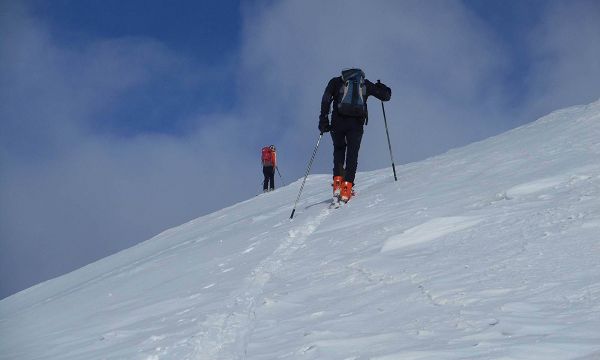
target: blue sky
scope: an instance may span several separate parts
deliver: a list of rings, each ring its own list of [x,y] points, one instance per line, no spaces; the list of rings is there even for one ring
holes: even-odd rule
[[[594,101],[600,97],[600,3],[592,0],[554,1],[333,1],[305,0],[232,2],[160,1],[31,1],[4,1],[0,5],[0,135],[0,298],[77,268],[146,239],[167,228],[250,197],[259,192],[262,176],[258,158],[261,145],[278,144],[281,171],[287,183],[300,178],[317,136],[319,102],[326,83],[344,67],[361,66],[371,80],[380,79],[394,90],[386,108],[396,164],[419,160],[509,130],[559,108]],[[381,114],[373,104],[359,159],[359,172],[390,166]],[[328,173],[331,168],[331,139],[325,139],[316,159],[313,172]]]
[[[57,37],[71,46],[77,44],[83,46],[92,39],[131,36],[150,37],[167,44],[176,51],[196,58],[199,62],[207,64],[217,64],[223,61],[223,57],[232,56],[239,46],[239,34],[241,27],[240,3],[236,1],[225,1],[216,3],[188,2],[173,3],[168,1],[122,1],[108,0],[104,1],[94,0],[85,2],[68,0],[51,1],[36,1],[32,2],[32,13],[48,22]]]
[[[84,47],[91,42],[103,39],[131,37],[150,38],[168,46],[171,50],[189,59],[195,63],[214,68],[220,75],[211,84],[210,91],[202,87],[184,87],[173,79],[157,79],[156,83],[136,90],[129,94],[123,102],[111,109],[110,116],[98,120],[100,129],[130,135],[139,132],[162,132],[174,134],[186,130],[182,123],[187,115],[200,109],[205,112],[231,109],[235,101],[235,87],[225,85],[234,82],[234,70],[241,27],[241,14],[239,1],[211,2],[124,1],[34,1],[30,8],[32,13],[46,23],[56,41],[67,47]],[[145,115],[136,117],[134,121],[122,121],[132,113]]]

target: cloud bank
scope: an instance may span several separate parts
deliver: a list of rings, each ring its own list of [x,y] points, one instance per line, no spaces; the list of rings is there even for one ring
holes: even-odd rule
[[[393,89],[393,101],[386,105],[399,162],[412,161],[499,131],[496,115],[502,90],[497,84],[506,61],[492,34],[458,2],[441,1],[369,2],[353,1],[343,2],[287,1],[260,10],[248,19],[242,58],[245,70],[256,75],[252,85],[266,91],[249,100],[257,104],[262,96],[269,100],[263,104],[278,119],[275,124],[283,130],[283,143],[295,145],[307,152],[315,133],[320,99],[325,86],[331,77],[338,76],[342,67],[362,67],[372,81],[380,79]],[[370,102],[371,121],[366,130],[360,168],[374,169],[389,165],[380,106],[375,99]]]
[[[573,104],[593,102],[600,97],[600,32],[600,3],[596,1],[580,1],[553,1],[544,11],[544,15],[541,22],[532,30],[528,37],[532,60],[531,71],[529,75],[530,92],[525,107],[525,113],[536,116],[553,109],[562,108]]]
[[[0,78],[3,85],[0,90],[0,158],[2,170],[0,181],[0,271],[3,275],[0,284],[0,297],[71,270],[143,240],[169,227],[230,204],[248,196],[238,177],[256,167],[257,160],[246,151],[235,119],[229,114],[205,114],[199,110],[187,118],[161,118],[185,130],[173,135],[149,131],[130,133],[131,123],[140,121],[139,116],[152,116],[152,109],[113,117],[121,109],[136,110],[129,103],[154,90],[157,108],[173,102],[173,113],[179,104],[173,98],[182,92],[204,86],[214,80],[214,73],[169,50],[166,46],[151,39],[139,38],[104,39],[76,47],[66,46],[50,36],[49,28],[20,8],[12,8],[2,14],[2,41],[0,45]]]

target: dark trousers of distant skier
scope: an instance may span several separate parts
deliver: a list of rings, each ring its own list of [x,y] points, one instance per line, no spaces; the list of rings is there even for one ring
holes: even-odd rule
[[[366,119],[361,117],[350,117],[339,114],[337,110],[338,99],[343,82],[342,77],[334,77],[329,82],[324,92],[321,103],[321,112],[319,118],[319,129],[322,133],[330,131],[333,143],[334,152],[333,157],[333,176],[343,176],[344,180],[353,183],[354,185],[358,162],[358,156]],[[379,83],[375,84],[365,79],[367,98],[372,95],[383,101],[388,101],[391,96],[391,89],[383,84]],[[329,115],[331,109],[331,125],[329,122]],[[333,101],[333,108],[331,105]]]
[[[275,170],[273,166],[263,166],[263,173],[264,177],[263,186],[263,191],[268,190],[266,189],[273,190],[275,189],[274,179],[275,177]]]

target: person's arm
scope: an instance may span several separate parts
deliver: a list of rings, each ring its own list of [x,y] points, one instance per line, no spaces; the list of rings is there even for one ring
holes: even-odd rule
[[[365,82],[367,91],[367,96],[373,96],[382,101],[389,101],[391,97],[391,89],[384,84],[378,81],[377,83],[373,83],[366,79],[365,78]]]
[[[323,94],[321,102],[321,110],[319,118],[319,130],[323,132],[328,131],[329,125],[329,115],[331,107],[331,104],[334,98],[336,86],[336,82],[339,78],[332,78],[329,82]]]

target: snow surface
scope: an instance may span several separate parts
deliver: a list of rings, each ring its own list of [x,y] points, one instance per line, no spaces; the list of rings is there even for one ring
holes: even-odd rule
[[[498,136],[420,162],[398,167],[399,181],[394,183],[390,168],[357,175],[358,196],[341,209],[329,209],[330,175],[310,175],[293,221],[288,220],[300,181],[174,228],[136,246],[71,273],[36,286],[0,301],[0,359],[432,359],[600,359],[600,101],[591,104],[557,111],[533,123]]]

